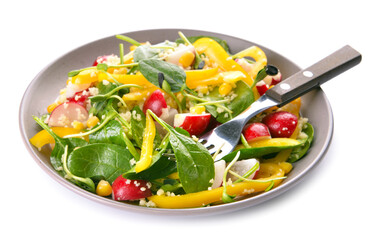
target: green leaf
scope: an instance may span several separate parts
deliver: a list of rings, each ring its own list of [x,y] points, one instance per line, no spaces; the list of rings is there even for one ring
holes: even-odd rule
[[[139,62],[142,60],[149,59],[153,59],[158,57],[158,53],[157,49],[151,48],[150,46],[142,45],[141,45],[134,50],[133,57],[134,62]]]
[[[147,59],[139,61],[139,68],[140,72],[144,75],[147,80],[156,86],[160,87],[159,85],[158,76],[159,72],[164,74],[164,80],[167,81],[171,88],[171,92],[179,92],[184,85],[186,80],[186,74],[183,69],[182,69],[176,65],[156,59]]]
[[[67,165],[71,173],[77,176],[85,178],[103,178],[111,183],[121,174],[131,169],[130,160],[133,158],[129,151],[125,147],[113,144],[97,143],[95,144],[90,144],[86,146],[75,149],[70,155],[67,161]]]
[[[53,137],[55,141],[55,145],[51,153],[50,160],[53,167],[60,175],[64,177],[66,173],[63,169],[62,159],[63,153],[64,155],[66,144],[68,147],[68,154],[75,148],[84,146],[88,144],[85,140],[78,138],[62,138],[57,135],[42,121],[38,118],[37,117],[33,117],[36,122]]]
[[[301,144],[282,146],[271,146],[267,147],[245,148],[234,151],[232,153],[228,154],[222,158],[227,162],[228,162],[232,161],[235,156],[239,151],[240,153],[239,160],[242,159],[256,158],[261,157],[268,154],[280,152],[280,151],[297,147],[301,145]]]
[[[108,65],[104,63],[99,63],[101,64],[97,64],[96,69],[97,67],[97,70],[107,71],[108,67]]]
[[[226,41],[216,37],[206,36],[202,36],[203,35],[199,36],[193,36],[187,37],[190,43],[193,43],[199,39],[205,37],[210,38],[214,40],[220,44],[225,50],[225,51],[229,53],[229,47]],[[180,38],[175,41],[178,44],[183,43],[183,44],[185,43],[183,39],[181,38]]]
[[[89,135],[89,141],[91,144],[96,143],[110,143],[115,144],[126,147],[125,141],[123,135],[123,131],[124,131],[122,126],[118,121],[114,120],[110,120],[102,129]]]
[[[253,92],[249,86],[243,81],[236,82],[236,86],[233,90],[237,96],[229,103],[221,104],[231,110],[232,112],[231,116],[232,118],[238,115],[245,110],[255,101]],[[219,123],[224,123],[230,120],[229,113],[228,115],[226,111],[218,113],[217,109],[218,107],[214,105],[207,105],[206,107],[207,111],[211,113],[216,119]],[[220,95],[217,87],[215,87],[212,92],[203,98],[211,101],[216,101],[226,99]]]
[[[210,180],[214,178],[214,162],[210,154],[206,148],[201,144],[186,136],[178,132],[172,127],[159,118],[154,114],[150,111],[151,114],[158,123],[160,124],[170,133],[169,137],[171,146],[175,155],[177,163],[177,168],[182,185],[186,193],[198,192],[200,191],[207,190],[211,185]]]
[[[297,139],[303,143],[299,146],[293,149],[289,158],[287,161],[288,162],[292,163],[297,161],[303,157],[306,154],[310,147],[313,140],[314,134],[314,130],[313,126],[309,123],[306,123],[304,126],[303,132],[307,135],[307,138],[303,139]]]
[[[142,110],[138,107],[140,106],[135,106],[132,111],[131,118],[131,130],[133,139],[137,145],[137,146],[141,147],[142,145],[144,131],[146,124],[146,117]]]

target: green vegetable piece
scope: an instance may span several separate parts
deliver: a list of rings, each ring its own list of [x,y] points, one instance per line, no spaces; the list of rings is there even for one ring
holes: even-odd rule
[[[158,57],[158,53],[157,49],[151,48],[150,46],[142,45],[141,45],[134,50],[133,57],[134,62],[139,62],[142,60],[149,59],[153,59]]]
[[[110,143],[115,144],[126,147],[125,141],[123,135],[123,131],[124,131],[122,126],[118,121],[114,120],[110,120],[102,129],[89,135],[89,143],[93,144],[94,143]]]
[[[68,154],[75,148],[84,146],[88,144],[85,140],[78,138],[62,138],[58,136],[42,121],[38,118],[34,116],[33,115],[33,119],[45,130],[54,138],[55,142],[55,146],[52,151],[51,153],[50,160],[53,167],[60,175],[64,177],[66,173],[63,169],[62,158],[65,151],[65,147],[68,146]]]
[[[297,161],[303,157],[306,154],[310,147],[312,143],[314,135],[314,130],[313,126],[309,123],[306,123],[304,126],[303,132],[307,135],[307,138],[303,139],[297,139],[303,143],[299,146],[294,148],[287,162],[293,163]]]
[[[71,173],[77,176],[84,178],[103,178],[111,183],[121,174],[127,171],[131,168],[130,161],[133,157],[126,147],[121,146],[113,144],[101,143],[94,143],[96,144],[91,144],[75,149],[70,155],[67,161],[67,165]]]
[[[172,127],[159,118],[152,112],[148,110],[156,121],[166,129],[170,133],[169,137],[171,146],[175,155],[177,163],[177,168],[182,185],[186,193],[198,192],[200,191],[207,190],[211,185],[211,181],[214,177],[214,162],[210,154],[206,148],[201,144],[186,136],[178,132]]]
[[[240,152],[239,160],[242,159],[247,159],[252,158],[261,157],[265,155],[279,152],[286,149],[289,149],[301,146],[301,143],[296,145],[282,146],[276,146],[262,147],[252,148],[254,147],[249,148],[245,148],[234,151],[232,153],[228,154],[222,158],[227,162],[228,162],[232,161],[237,153],[238,152]]]
[[[164,79],[170,86],[172,92],[179,92],[185,84],[186,78],[186,74],[183,69],[182,69],[176,65],[156,59],[147,59],[139,61],[139,69],[146,79],[153,84],[160,88],[158,79],[159,73],[164,73]]]
[[[137,145],[137,146],[141,147],[142,145],[144,131],[146,124],[146,117],[142,110],[138,107],[140,106],[135,106],[132,111],[131,118],[131,130],[133,139]]]
[[[231,115],[225,111],[221,112],[217,111],[218,106],[214,105],[207,105],[205,106],[208,112],[212,114],[216,119],[219,123],[224,123],[228,121],[232,118],[238,115],[245,110],[255,101],[253,92],[249,86],[243,81],[237,81],[236,84],[236,88],[234,88],[234,92],[237,96],[229,103],[221,103],[221,105],[227,108],[232,111]],[[210,101],[215,101],[224,100],[225,98],[220,95],[217,87],[205,97],[203,98]]]

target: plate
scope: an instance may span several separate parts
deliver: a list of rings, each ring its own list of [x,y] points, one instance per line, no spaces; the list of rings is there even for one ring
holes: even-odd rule
[[[30,144],[29,139],[41,129],[32,118],[33,115],[40,116],[46,113],[46,107],[59,95],[59,90],[65,86],[68,72],[74,69],[78,69],[90,66],[97,56],[119,52],[119,43],[123,42],[112,36],[89,43],[67,53],[56,60],[43,69],[31,82],[24,94],[19,111],[19,123],[22,137],[27,148],[31,155],[41,168],[55,180],[69,189],[87,198],[122,210],[153,214],[174,215],[187,215],[214,214],[234,211],[253,206],[273,198],[283,193],[297,184],[319,163],[324,156],[332,139],[333,129],[333,117],[331,107],[323,91],[319,88],[308,93],[302,97],[303,105],[302,114],[308,118],[315,130],[315,137],[311,148],[304,158],[294,164],[294,168],[280,186],[270,191],[259,194],[255,196],[237,201],[232,203],[201,208],[183,209],[170,209],[148,208],[116,201],[93,194],[78,187],[57,174],[51,165],[49,159],[50,150],[45,148],[40,152]],[[122,33],[140,42],[149,41],[153,44],[169,40],[174,40],[178,38],[178,31],[182,31],[187,36],[193,36],[202,35],[218,37],[226,41],[230,47],[231,52],[235,53],[253,45],[259,46],[267,55],[268,63],[276,66],[280,69],[284,79],[300,70],[297,65],[281,55],[261,45],[245,40],[222,34],[204,31],[181,29],[154,29],[126,33]],[[127,43],[126,47],[125,52],[129,51]]]

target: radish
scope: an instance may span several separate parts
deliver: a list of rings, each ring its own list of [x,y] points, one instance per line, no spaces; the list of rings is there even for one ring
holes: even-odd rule
[[[242,176],[245,174],[253,167],[260,162],[256,159],[252,158],[253,159],[240,160],[235,163],[230,169],[232,171],[236,173],[241,176]],[[227,174],[227,179],[229,179],[229,178],[233,181],[235,181],[239,179],[230,173]],[[246,178],[250,179],[254,179],[254,178],[257,173],[259,169],[258,167],[257,170],[249,176]]]
[[[143,112],[146,113],[147,109],[149,109],[153,112],[159,117],[162,115],[163,111],[164,108],[168,108],[167,107],[166,101],[162,92],[158,89],[157,89],[147,98],[143,106]]]
[[[150,189],[151,185],[151,183],[144,180],[131,180],[123,178],[122,175],[121,175],[116,178],[112,185],[112,197],[113,199],[118,201],[131,200],[139,200],[139,199],[148,197],[152,195],[152,193]]]
[[[72,126],[71,124],[75,121],[84,122],[88,120],[89,114],[87,110],[84,107],[77,103],[73,102],[66,102],[59,105],[52,111],[48,121],[49,126],[52,127],[61,127]]]
[[[174,52],[168,55],[165,60],[170,63],[177,65],[182,65],[179,60],[185,53],[190,52],[194,54],[195,56],[195,49],[193,45],[183,46],[185,45],[179,45],[182,47],[177,48]]]
[[[76,92],[74,96],[69,98],[67,98],[68,102],[73,102],[78,104],[84,107],[86,107],[87,102],[89,95],[90,97],[89,91],[79,91],[81,92]]]
[[[276,73],[276,75],[272,77],[271,85],[275,85],[279,83],[280,81],[281,83],[282,77],[282,76],[280,72],[279,71],[277,75]]]
[[[96,66],[101,63],[105,63],[107,62],[109,58],[114,57],[114,55],[112,54],[110,55],[105,55],[97,57],[97,58],[94,62],[92,66]]]
[[[190,133],[190,135],[195,135],[195,136],[199,135],[205,131],[210,121],[211,116],[212,115],[208,113],[200,114],[180,113],[182,114],[176,114],[174,120],[174,127],[178,127],[182,128]]]
[[[215,176],[213,180],[213,183],[211,187],[213,189],[220,187],[222,185],[224,172],[226,167],[226,162],[223,160],[221,160],[214,163],[215,172]]]
[[[260,81],[256,84],[256,88],[258,92],[260,95],[261,96],[269,89],[269,85],[266,84],[265,81],[262,80]]]
[[[251,123],[246,126],[243,132],[243,134],[248,143],[259,140],[266,139],[270,139],[271,137],[269,130],[269,129],[265,124],[261,123]]]
[[[268,126],[270,132],[272,137],[277,138],[284,137],[282,138],[287,138],[291,137],[297,126],[298,120],[297,116],[291,113],[283,111],[278,111],[280,112],[275,112],[270,114],[263,118],[262,123],[263,123]]]

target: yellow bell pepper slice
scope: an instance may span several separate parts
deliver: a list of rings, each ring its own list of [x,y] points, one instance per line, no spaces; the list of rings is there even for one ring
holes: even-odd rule
[[[253,65],[251,70],[248,72],[247,72],[251,77],[253,79],[255,78],[257,74],[267,63],[267,58],[265,53],[259,47],[255,46],[252,46],[234,55],[234,57],[238,58],[251,57],[256,61]]]
[[[195,79],[191,80],[186,78],[186,84],[189,88],[194,89],[200,86],[215,86],[220,85],[226,82],[227,83],[234,83],[240,80],[243,80],[247,77],[242,72],[238,71],[230,71],[226,72],[221,72],[214,75],[212,77],[200,79]]]
[[[144,132],[143,142],[142,145],[140,158],[138,162],[136,163],[135,170],[137,173],[142,171],[146,169],[150,166],[152,162],[153,148],[153,144],[156,132],[156,129],[154,121],[149,113],[150,112],[146,112],[146,124]]]
[[[87,69],[82,71],[77,75],[71,78],[71,83],[76,84],[83,84],[92,83],[98,81],[98,77],[99,73],[97,69],[93,68],[94,69]]]
[[[300,142],[294,139],[288,138],[272,138],[270,139],[265,139],[252,142],[249,145],[254,148],[263,147],[267,147],[274,146],[272,147],[283,146],[294,146],[300,144]]]
[[[203,206],[220,201],[222,200],[223,186],[215,189],[175,196],[155,195],[148,197],[148,200],[154,202],[157,207],[162,208],[170,208],[174,209],[179,208],[186,208],[199,207]],[[261,163],[259,172],[263,171],[262,172],[269,177],[258,179],[256,180],[268,181],[266,182],[260,182],[256,181],[242,182],[227,186],[227,193],[230,195],[244,196],[253,193],[265,191],[269,187],[271,183],[270,179],[273,179],[283,177],[285,174],[284,170],[277,164],[267,163]],[[282,182],[282,178],[274,180],[274,187],[278,186]]]
[[[44,145],[49,144],[54,144],[55,142],[54,138],[45,130],[42,130],[36,134],[29,140],[32,145],[33,145],[40,150]],[[81,132],[80,130],[75,128],[57,127],[51,127],[51,130],[55,133],[60,137],[63,137],[68,135],[80,133]]]
[[[208,68],[210,69],[194,70],[187,70],[185,71],[186,75],[186,84],[191,81],[191,82],[200,80],[212,77],[218,73],[218,68]]]
[[[199,54],[205,54],[208,58],[211,61],[217,65],[217,67],[223,71],[239,71],[244,73],[245,72],[243,68],[237,63],[233,60],[221,45],[220,45],[214,40],[210,38],[201,38],[196,41],[193,44],[196,50]],[[250,86],[254,82],[252,78],[247,76],[245,80]]]

